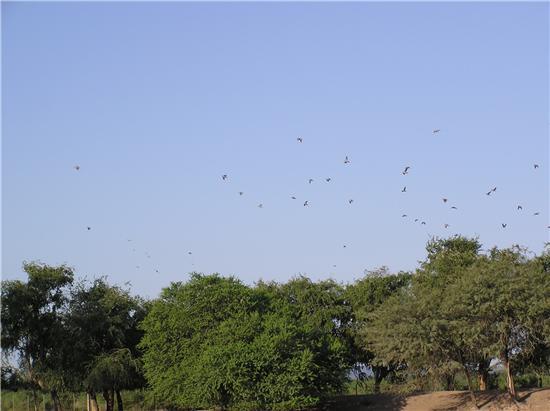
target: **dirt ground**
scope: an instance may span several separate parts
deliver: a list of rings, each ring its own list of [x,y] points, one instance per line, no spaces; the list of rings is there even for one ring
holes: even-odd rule
[[[405,397],[387,394],[351,396],[340,397],[328,409],[336,411],[463,411],[475,410],[471,403],[468,391],[441,391],[432,393],[413,395]],[[524,390],[519,393],[519,400],[516,404],[510,400],[507,395],[496,391],[489,391],[476,393],[477,402],[480,410],[487,411],[494,411],[498,410],[507,411],[529,410],[536,411],[550,411],[550,388],[538,389]]]

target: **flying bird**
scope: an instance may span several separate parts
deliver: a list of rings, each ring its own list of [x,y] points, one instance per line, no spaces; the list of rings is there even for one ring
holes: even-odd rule
[[[496,192],[497,188],[498,187],[495,187],[493,188],[486,193],[486,195],[491,195],[491,193]]]
[[[347,247],[344,243],[343,248],[347,248]]]
[[[502,228],[506,228],[507,224],[505,223],[500,224],[502,225]]]
[[[291,196],[291,199],[296,200],[296,197],[295,196]]]
[[[448,224],[444,224],[444,227],[447,228],[451,225]]]
[[[303,205],[304,206],[308,206],[309,204],[307,200],[306,200]]]
[[[406,166],[402,173],[404,175],[408,174],[408,170],[410,169],[410,166]]]
[[[192,252],[190,251],[188,251],[188,255],[192,255]]]
[[[326,182],[330,182],[331,180],[330,176],[329,178],[326,178],[325,180]]]
[[[349,156],[346,156],[344,162],[344,164],[349,164],[350,162],[349,158],[347,157]]]
[[[451,209],[457,210],[457,207],[456,206],[452,206]]]
[[[414,222],[418,222],[419,220],[417,217],[414,221]]]
[[[435,134],[440,132],[442,130],[438,129],[434,129],[432,132],[432,134]]]
[[[79,165],[75,165],[73,168],[77,171],[81,170],[80,169],[80,166]]]
[[[407,188],[405,185],[401,191],[402,192],[406,192],[406,188]]]
[[[403,214],[402,217],[402,218],[407,217],[407,214]]]
[[[229,175],[226,174],[222,175],[222,180],[225,180],[223,181],[227,180],[228,176]]]
[[[540,212],[536,212],[532,215],[537,216],[541,213]]]
[[[517,208],[517,210],[521,210],[524,208],[520,205],[518,205]]]
[[[303,139],[300,137],[298,137],[297,140],[299,143],[303,143]]]
[[[446,198],[442,198],[443,202],[446,203],[447,203],[448,199]]]
[[[534,164],[534,169],[535,169],[539,168],[539,165],[538,164]]]
[[[258,206],[258,208],[263,208],[263,204],[261,202]]]
[[[355,201],[353,199],[349,199],[351,200],[348,200],[349,204],[351,204]]]
[[[87,226],[87,229],[88,231],[91,230],[91,227]]]
[[[308,181],[310,185],[313,181],[314,181],[311,177]]]
[[[426,222],[424,221],[421,222],[422,225],[426,225]]]
[[[239,191],[239,195],[242,196],[244,193],[245,192]]]

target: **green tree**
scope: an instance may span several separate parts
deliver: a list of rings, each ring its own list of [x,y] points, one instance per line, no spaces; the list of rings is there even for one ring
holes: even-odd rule
[[[60,372],[60,358],[59,347],[65,339],[62,317],[67,307],[68,300],[67,295],[68,288],[73,282],[73,270],[65,266],[54,267],[33,262],[23,264],[23,268],[28,277],[27,282],[16,280],[2,282],[2,343],[4,351],[17,353],[20,363],[20,369],[24,371],[25,377],[33,389],[35,409],[37,408],[36,388],[49,390],[56,410],[61,410],[61,403],[58,396],[58,390],[63,387],[63,376]]]

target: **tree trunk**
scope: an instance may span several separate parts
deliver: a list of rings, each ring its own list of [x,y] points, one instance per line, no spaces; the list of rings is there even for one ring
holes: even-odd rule
[[[490,363],[490,359],[486,359],[481,361],[478,363],[478,376],[479,390],[482,391],[486,391],[488,388],[488,375]]]
[[[517,399],[516,393],[515,386],[508,356],[506,355],[505,359],[504,364],[506,370],[507,384],[508,392],[511,398],[515,400]]]
[[[372,367],[372,369],[374,376],[374,393],[376,394],[380,393],[380,384],[384,377],[388,374],[387,369],[388,368],[382,367],[378,367],[374,366],[376,367]]]
[[[102,394],[106,404],[106,411],[114,411],[113,408],[113,404],[110,390],[105,389]]]
[[[469,393],[472,401],[476,409],[480,408],[478,407],[474,391],[473,390],[471,378],[470,373],[467,367],[465,366],[464,365],[464,369],[467,381]]]
[[[117,389],[115,392],[116,392],[117,406],[117,411],[123,411],[123,402],[122,397],[120,392],[121,391]]]
[[[454,374],[448,374],[444,377],[446,389],[447,391],[451,391],[454,390]]]
[[[96,392],[93,391],[89,392],[90,404],[91,411],[99,411],[99,407],[97,402],[97,398],[95,393]]]
[[[51,390],[50,392],[53,405],[54,409],[54,411],[63,411],[63,408],[60,400],[56,390]]]
[[[34,410],[37,411],[39,410],[38,395],[37,397],[36,389],[33,387],[32,391],[34,407]]]

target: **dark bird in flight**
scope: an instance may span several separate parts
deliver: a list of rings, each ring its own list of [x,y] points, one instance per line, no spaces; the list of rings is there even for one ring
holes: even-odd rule
[[[446,198],[442,198],[443,202],[446,203],[447,203],[448,199]]]
[[[308,206],[309,204],[307,200],[306,200],[303,205],[304,206]]]
[[[77,171],[81,170],[80,169],[80,166],[79,165],[75,165],[73,168]]]
[[[538,164],[534,164],[534,169],[535,169],[539,168],[539,165]]]
[[[520,205],[518,205],[517,208],[517,210],[521,210],[524,208]]]
[[[245,192],[239,191],[239,195],[242,196],[244,193]]]
[[[311,177],[308,181],[310,185],[313,181],[314,181]]]
[[[452,206],[451,209],[457,210],[457,207],[456,206]]]
[[[263,208],[263,204],[261,202],[258,206],[258,208]]]
[[[344,162],[344,164],[349,164],[350,162],[349,158],[347,157],[349,156],[346,156]]]
[[[159,273],[159,270],[157,269],[154,271],[157,273]]]
[[[296,200],[296,197],[295,196],[291,196],[291,199]]]
[[[88,226],[87,229],[88,231],[91,230],[91,227]]]
[[[329,178],[326,178],[325,180],[326,182],[330,182],[331,180],[330,176]]]
[[[406,192],[406,188],[407,188],[405,185],[401,191],[402,192]]]
[[[402,217],[407,217],[407,214],[403,214]]]
[[[351,204],[355,201],[353,199],[349,199],[351,200],[348,200],[349,204]]]
[[[303,139],[300,137],[298,137],[297,140],[299,143],[303,143]]]
[[[426,222],[424,221],[421,222],[422,225],[426,225]]]
[[[418,222],[419,220],[417,217],[414,221],[414,222]]]
[[[540,212],[536,212],[532,215],[537,216],[541,213]]]
[[[188,251],[188,255],[192,255],[192,252],[190,251]]]
[[[222,180],[225,180],[223,181],[227,180],[228,176],[229,175],[226,174],[222,175]]]
[[[503,228],[506,228],[507,224],[505,223],[503,223],[501,224]]]
[[[491,193],[496,192],[497,188],[498,187],[496,187],[492,188],[488,193],[487,191],[486,195],[490,195]]]
[[[410,169],[410,166],[406,166],[403,172],[401,173],[404,175],[408,174],[408,170]]]
[[[434,129],[432,132],[432,134],[435,134],[440,132],[440,129]]]
[[[347,248],[347,246],[345,245],[343,245],[343,248]]]
[[[136,269],[139,269],[141,267],[138,265],[137,264]]]
[[[448,224],[444,224],[444,227],[447,228],[451,225]]]

